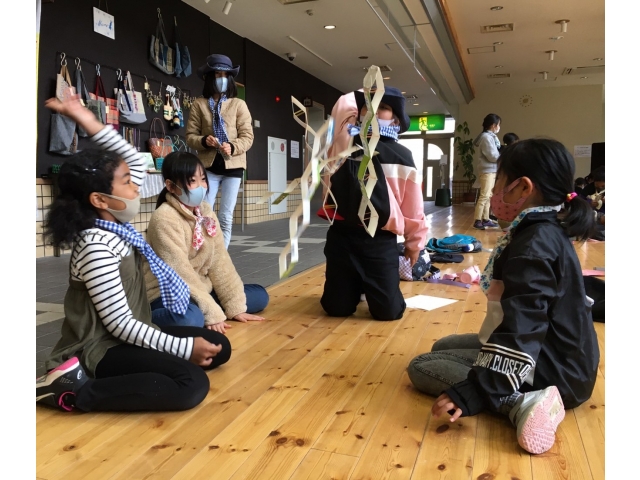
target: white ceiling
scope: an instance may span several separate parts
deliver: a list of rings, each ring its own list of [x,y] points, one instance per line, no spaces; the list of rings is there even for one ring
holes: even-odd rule
[[[454,74],[456,59],[446,54],[429,20],[422,0],[317,0],[283,6],[278,0],[234,0],[228,16],[222,13],[226,0],[183,0],[219,24],[284,58],[286,53],[296,52],[295,65],[344,92],[362,87],[365,67],[372,65],[388,65],[393,71],[383,74],[390,77],[385,83],[417,96],[417,100],[407,102],[407,112],[413,115],[425,113],[455,113],[458,104],[466,102]],[[597,57],[604,58],[604,0],[446,0],[441,0],[453,25],[460,52],[472,89],[476,95],[508,88],[521,88],[604,83],[604,73],[569,76],[561,76],[565,67],[604,65],[604,61],[593,61]],[[514,32],[480,34],[480,25],[515,23]],[[491,45],[498,41],[505,42],[492,53],[469,55],[466,48]],[[560,26],[553,22],[563,18],[570,19],[567,33],[560,33]],[[494,73],[511,73],[511,78],[495,80],[485,77]],[[290,35],[327,61],[329,65],[291,40]],[[544,52],[551,49],[558,50],[552,62]],[[539,71],[549,71],[547,82],[542,82]],[[493,5],[504,6],[501,11],[490,11]],[[548,37],[563,35],[562,40],[552,41]],[[323,29],[324,25],[336,25],[334,30]],[[395,39],[405,46],[406,55]],[[495,69],[494,65],[503,65],[502,69]],[[416,45],[414,66],[414,40]],[[311,9],[314,15],[305,13]]]

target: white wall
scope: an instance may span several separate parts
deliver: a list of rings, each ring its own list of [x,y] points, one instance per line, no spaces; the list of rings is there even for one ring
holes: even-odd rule
[[[534,88],[525,91],[507,90],[477,97],[469,105],[460,105],[460,111],[457,123],[467,121],[474,139],[481,131],[483,117],[490,113],[498,114],[502,118],[501,129],[498,136],[502,140],[504,134],[510,132],[516,133],[521,139],[541,136],[553,138],[563,143],[572,155],[574,145],[587,145],[604,141],[605,137],[604,112],[604,85],[599,85],[586,86]],[[576,177],[587,175],[590,171],[590,158],[577,157],[576,162]],[[530,105],[525,107],[519,103],[524,94],[531,97]],[[455,173],[455,179],[462,179],[462,168]]]

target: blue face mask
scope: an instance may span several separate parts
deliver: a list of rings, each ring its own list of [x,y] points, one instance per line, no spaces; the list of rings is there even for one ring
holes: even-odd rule
[[[185,205],[191,207],[198,207],[203,201],[206,195],[206,190],[203,186],[199,186],[194,189],[190,190],[182,189],[182,193],[176,197]]]
[[[228,82],[228,78],[226,77],[220,77],[216,78],[216,86],[219,92],[224,94],[227,90]]]

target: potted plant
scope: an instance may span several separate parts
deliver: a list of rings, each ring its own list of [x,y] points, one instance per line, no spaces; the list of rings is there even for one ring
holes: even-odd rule
[[[475,202],[475,192],[472,191],[472,186],[476,180],[476,176],[474,172],[474,157],[475,149],[472,138],[470,136],[470,131],[466,121],[456,126],[456,132],[459,134],[455,136],[454,143],[458,157],[455,168],[456,172],[461,165],[463,169],[463,177],[468,180],[468,185],[463,197],[463,202]]]

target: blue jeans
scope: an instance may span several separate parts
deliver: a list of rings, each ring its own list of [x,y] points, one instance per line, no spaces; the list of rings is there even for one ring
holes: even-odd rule
[[[209,186],[209,190],[205,200],[210,204],[213,209],[219,187],[221,191],[221,200],[219,208],[218,217],[224,238],[225,248],[228,248],[231,236],[233,220],[233,213],[237,202],[238,192],[243,178],[230,177],[222,175],[218,175],[207,171],[207,178]]]
[[[152,311],[152,322],[160,327],[173,326],[187,326],[204,327],[204,316],[202,312],[195,302],[191,299],[185,314],[179,314],[172,312],[164,307],[161,297],[151,302],[150,306]],[[246,313],[257,313],[265,309],[269,301],[269,296],[265,288],[256,284],[245,284],[244,289],[247,307]],[[212,290],[211,295],[218,305],[222,305],[221,304],[216,294]]]

